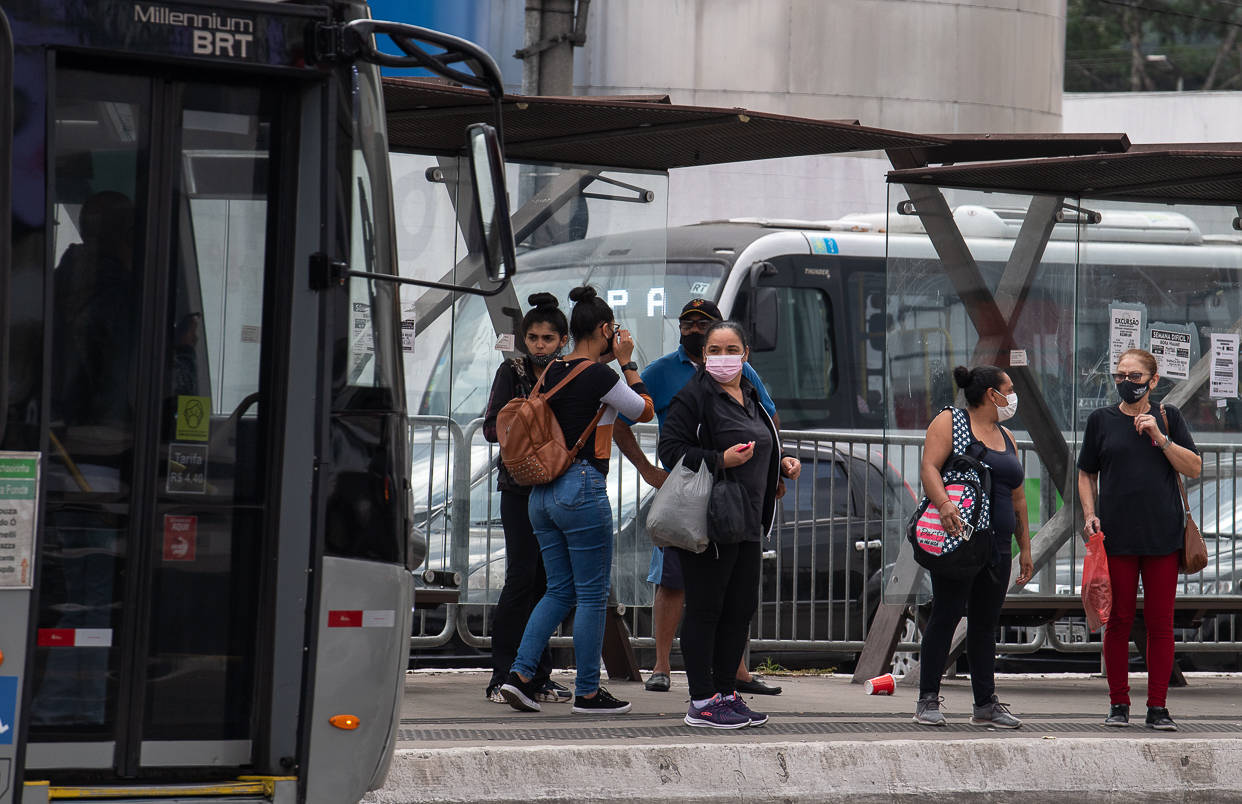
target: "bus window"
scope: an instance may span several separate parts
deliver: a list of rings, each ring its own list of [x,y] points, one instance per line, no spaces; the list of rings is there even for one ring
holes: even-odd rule
[[[377,76],[359,74],[355,144],[352,156],[352,175],[343,178],[348,184],[350,194],[349,261],[351,270],[388,274],[397,272],[397,264],[387,239],[376,234],[392,230],[392,208],[380,89],[373,84]],[[376,345],[389,343],[400,323],[397,288],[390,282],[353,277],[349,280],[350,296],[346,328],[348,366],[345,375],[348,386],[388,390],[377,394],[352,394],[348,408],[391,408],[393,391],[397,388],[398,355],[377,351]]]
[[[545,291],[557,296],[567,316],[570,311],[568,292],[585,281],[595,286],[612,307],[618,323],[631,330],[637,346],[634,358],[641,368],[677,347],[676,317],[685,303],[695,297],[713,298],[723,277],[724,266],[716,262],[688,263],[611,263],[535,268],[520,260],[520,268],[513,278],[517,296],[524,303],[530,293]],[[445,342],[423,394],[420,412],[425,415],[450,415],[463,422],[482,416],[501,354],[493,348],[496,338],[483,299],[474,297],[461,300],[454,316],[454,339]]]
[[[819,288],[777,287],[779,317],[778,346],[775,350],[763,352],[751,351],[749,361],[760,376],[775,404],[783,427],[794,428],[820,428],[827,426],[831,410],[830,399],[837,389],[838,375],[836,348],[833,335],[833,308],[827,293]]]
[[[880,417],[883,412],[883,388],[886,323],[884,278],[882,270],[855,273],[849,277],[847,284],[847,309],[851,318],[850,339],[853,352],[857,412],[864,417]]]

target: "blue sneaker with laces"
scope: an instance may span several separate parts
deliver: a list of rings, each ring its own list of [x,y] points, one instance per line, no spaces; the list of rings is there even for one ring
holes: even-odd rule
[[[749,726],[754,727],[764,726],[770,717],[765,713],[756,712],[747,705],[740,694],[735,693],[731,698],[725,698],[724,701],[731,706],[734,712],[750,720]]]
[[[684,719],[685,723],[690,726],[723,729],[734,729],[743,728],[750,725],[750,718],[735,711],[732,701],[725,701],[720,694],[716,694],[703,707],[696,707],[692,702]]]

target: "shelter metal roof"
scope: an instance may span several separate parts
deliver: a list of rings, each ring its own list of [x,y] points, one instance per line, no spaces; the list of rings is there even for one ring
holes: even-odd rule
[[[999,192],[1062,195],[1156,203],[1235,204],[1242,202],[1242,143],[1137,144],[1125,152],[932,167],[915,167],[889,171],[889,183],[924,184]]]
[[[936,134],[937,138],[947,141],[945,145],[915,150],[910,155],[922,164],[950,164],[954,163],[1056,157],[1105,153],[1125,152],[1132,146],[1124,133],[1037,133],[972,134],[968,133]]]
[[[855,121],[827,121],[734,109],[674,105],[649,99],[528,96],[505,96],[503,102],[506,157],[519,161],[556,162],[634,169],[663,170],[682,167],[815,154],[927,147],[949,144],[944,138],[862,126]],[[456,156],[462,150],[464,128],[471,123],[492,120],[492,102],[486,93],[426,80],[390,77],[383,79],[390,149],[409,152]]]

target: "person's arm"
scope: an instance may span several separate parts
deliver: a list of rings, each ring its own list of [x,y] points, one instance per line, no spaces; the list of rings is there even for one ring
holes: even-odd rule
[[[650,421],[654,416],[654,406],[641,376],[637,370],[622,368],[622,378],[604,396],[600,401],[611,406],[622,416],[631,421],[642,422]],[[635,345],[629,330],[623,329],[617,332],[613,353],[613,357],[621,367],[631,363]]]
[[[646,422],[654,418],[654,406],[637,372],[627,370],[625,379],[619,379],[601,398],[601,403],[612,407],[630,420],[638,422]],[[626,385],[626,379],[630,384]]]
[[[924,448],[920,465],[920,477],[925,494],[939,513],[947,532],[957,534],[962,528],[962,522],[958,508],[950,499],[940,474],[942,467],[952,452],[952,411],[945,410],[935,417],[926,432]]]
[[[1098,495],[1098,476],[1101,469],[1100,428],[1099,410],[1089,415],[1083,434],[1079,455],[1076,463],[1078,470],[1078,495],[1084,519],[1084,538],[1089,539],[1092,534],[1100,530],[1100,520],[1096,514]]]
[[[621,452],[638,470],[644,481],[655,488],[660,488],[668,475],[667,471],[652,464],[641,448],[631,428],[624,422],[619,419],[613,425],[613,439]]]
[[[1015,580],[1018,585],[1023,585],[1029,581],[1033,574],[1033,561],[1032,557],[1027,504],[1025,493],[1025,483],[1020,483],[1012,490],[1012,500],[1016,521],[1016,526],[1014,537],[1017,542],[1019,550],[1019,574]],[[1011,444],[1013,442],[1013,434],[1005,427]]]
[[[516,396],[516,376],[506,360],[498,367],[494,380],[485,413],[483,425],[483,433],[486,440],[492,443],[498,443],[498,436],[496,425],[497,415],[502,407]]]
[[[1084,533],[1088,536],[1100,530],[1100,521],[1096,513],[1098,473],[1089,473],[1079,468],[1078,475],[1078,493],[1084,519]]]
[[[679,393],[672,401],[660,433],[658,445],[658,457],[665,466],[674,466],[681,459],[690,470],[697,470],[704,462],[713,473],[720,466],[721,453],[714,450],[704,449],[699,445],[698,432],[701,417],[700,412],[692,397]]]
[[[1180,411],[1170,405],[1167,411],[1170,435],[1157,438],[1158,447],[1164,452],[1166,458],[1178,472],[1192,479],[1200,476],[1202,469],[1202,457],[1194,447],[1194,443]]]

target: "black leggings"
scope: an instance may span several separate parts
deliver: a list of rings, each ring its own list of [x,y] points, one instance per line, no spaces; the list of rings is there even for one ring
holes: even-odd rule
[[[546,590],[546,578],[539,545],[533,531],[528,512],[529,496],[516,492],[502,491],[500,508],[506,547],[506,563],[505,582],[499,599],[494,608],[492,622],[492,652],[493,672],[489,686],[503,683],[513,663],[530,614]],[[545,647],[537,667],[536,680],[545,680],[551,675],[551,652]]]
[[[985,566],[971,579],[948,579],[931,574],[933,593],[932,610],[923,638],[920,656],[920,695],[938,694],[953,635],[962,616],[968,615],[966,649],[975,704],[981,706],[991,701],[994,692],[996,633],[1001,609],[1009,584],[1011,558],[1005,557],[996,565]]]
[[[758,604],[761,552],[759,542],[744,542],[739,544],[719,545],[711,542],[703,553],[697,554],[678,549],[685,588],[685,609],[681,632],[681,649],[692,700],[709,698],[718,692],[726,695],[734,692],[737,670],[749,639],[750,623]]]

